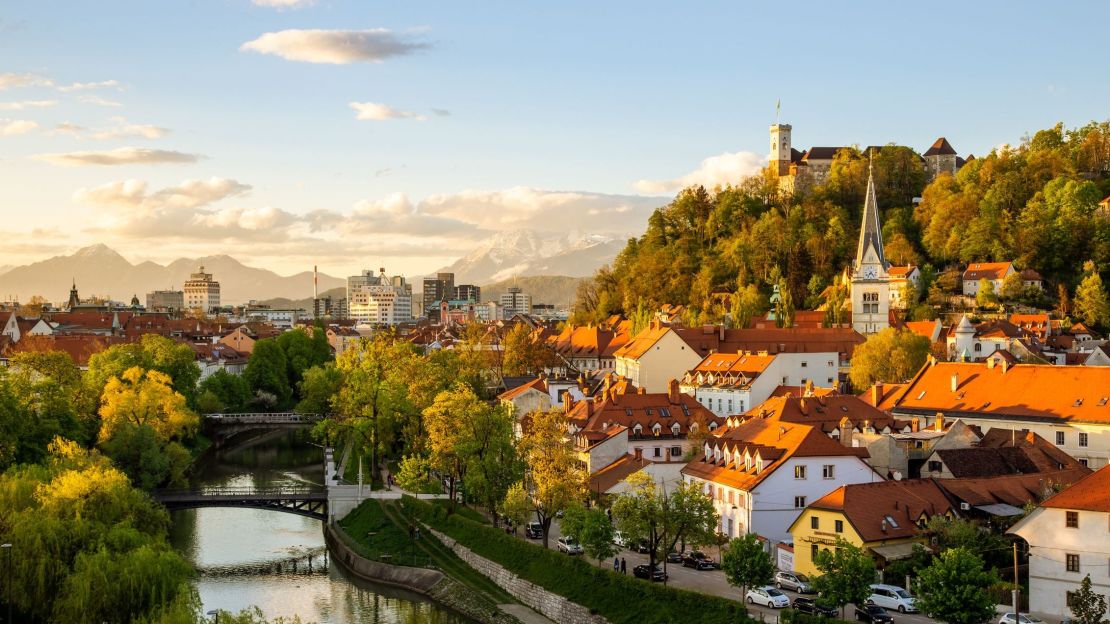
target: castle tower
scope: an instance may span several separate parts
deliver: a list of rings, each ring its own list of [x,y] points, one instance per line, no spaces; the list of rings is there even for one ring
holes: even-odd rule
[[[889,327],[889,263],[885,260],[873,173],[869,167],[869,177],[859,239],[851,283],[853,328],[862,334],[872,334]]]
[[[778,176],[785,176],[789,174],[791,158],[791,133],[792,127],[788,124],[781,124],[777,123],[770,126],[770,132],[771,148],[769,161],[776,172]]]

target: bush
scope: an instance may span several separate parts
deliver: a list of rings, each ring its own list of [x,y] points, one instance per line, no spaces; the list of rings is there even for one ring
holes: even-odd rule
[[[751,622],[742,603],[727,599],[648,583],[628,575],[615,574],[609,570],[596,567],[578,558],[565,556],[555,551],[525,542],[491,526],[478,523],[458,515],[448,515],[447,510],[406,496],[401,503],[407,513],[414,515],[437,530],[451,537],[477,554],[494,561],[520,576],[603,616],[614,624],[644,624],[678,622]],[[629,609],[629,601],[634,599],[637,609]]]

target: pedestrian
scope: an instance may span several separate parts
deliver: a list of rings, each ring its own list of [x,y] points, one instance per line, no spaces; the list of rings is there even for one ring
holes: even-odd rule
[[[614,557],[613,566],[614,572],[618,571],[620,566],[618,557]]]
[[[621,574],[626,574],[626,562],[625,558],[622,557],[620,561],[620,570]]]

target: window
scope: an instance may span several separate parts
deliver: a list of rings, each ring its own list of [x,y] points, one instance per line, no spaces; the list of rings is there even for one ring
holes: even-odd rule
[[[682,455],[682,450],[680,446],[675,446],[671,447],[671,454],[673,457],[677,457]]]
[[[794,467],[794,479],[806,479],[806,465],[799,465]]]
[[[1061,431],[1057,431],[1055,435],[1056,439],[1056,444],[1061,446],[1065,444],[1065,432]]]
[[[659,447],[654,447],[654,457],[661,457],[661,448]]]
[[[1081,447],[1088,447],[1088,434],[1082,432],[1078,434],[1078,445]]]
[[[819,552],[819,546],[816,544],[812,544],[811,547],[811,560],[815,560]]]
[[[832,367],[834,366],[834,361],[828,361],[827,364],[827,366]]]
[[[729,490],[727,494],[727,500],[729,504],[734,504],[733,495],[734,494],[732,490]]]
[[[930,460],[928,463],[928,470],[931,472],[940,472],[942,469],[942,462],[937,460]]]
[[[795,508],[800,509],[805,508],[806,504],[806,496],[794,496],[794,504]]]
[[[1068,553],[1070,554],[1066,554],[1066,570],[1069,572],[1080,572],[1080,565],[1079,561],[1080,557],[1078,554],[1072,554]]]
[[[811,516],[811,529],[815,530],[819,529],[820,522],[819,521],[819,517],[815,516]]]
[[[835,476],[835,465],[824,465],[823,467],[822,474],[824,479],[833,479]]]
[[[974,351],[977,352],[981,352],[982,350],[982,344],[977,342],[974,346]]]
[[[808,362],[804,361],[802,362],[801,363],[801,367],[805,368],[806,367],[808,366]]]
[[[1065,524],[1066,528],[1078,528],[1079,522],[1078,511],[1066,511],[1066,515]]]
[[[841,520],[835,520],[834,525],[834,529],[836,533],[843,533],[843,521]]]
[[[1088,460],[1085,458],[1081,458],[1077,461],[1083,466],[1088,466]]]

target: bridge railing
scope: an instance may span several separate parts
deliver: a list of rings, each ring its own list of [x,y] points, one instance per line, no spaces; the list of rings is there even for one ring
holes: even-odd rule
[[[224,498],[231,497],[256,498],[261,497],[284,498],[293,498],[301,496],[326,494],[326,490],[319,488],[275,487],[271,488],[239,487],[228,487],[226,488],[206,488],[197,490],[181,489],[174,489],[156,490],[152,493],[155,498],[200,497],[219,497]]]
[[[280,413],[217,413],[205,414],[205,418],[219,423],[232,424],[291,424],[314,423],[323,419],[326,415],[318,414],[305,414],[294,412],[282,412]]]

